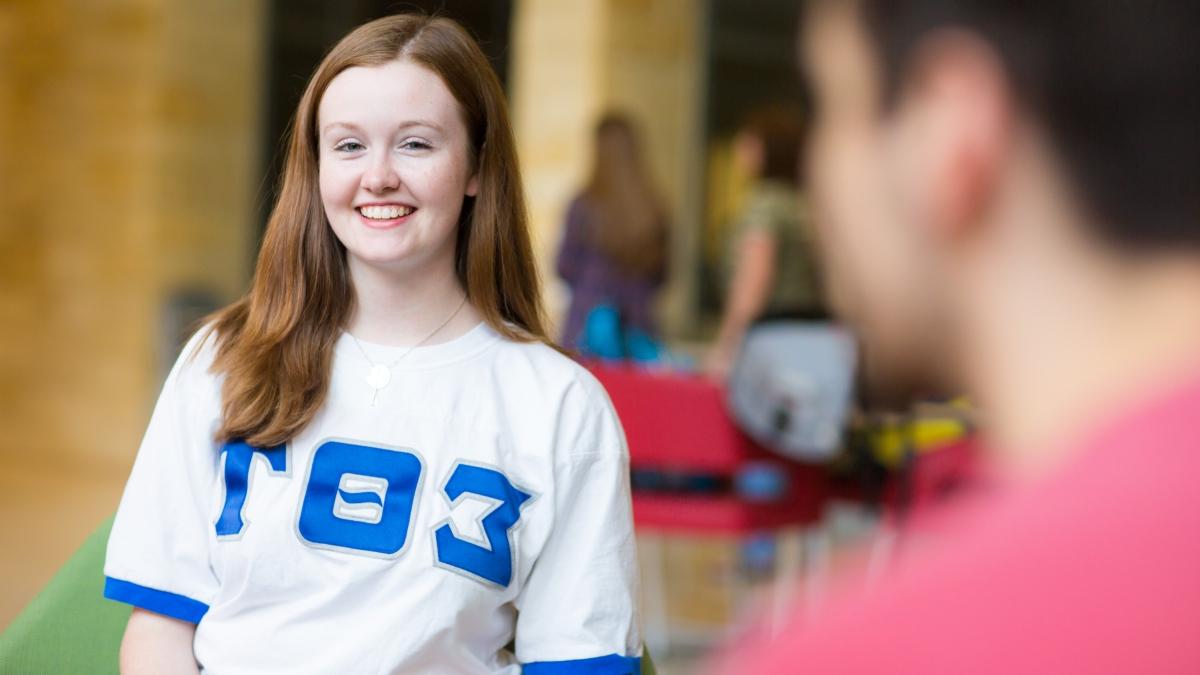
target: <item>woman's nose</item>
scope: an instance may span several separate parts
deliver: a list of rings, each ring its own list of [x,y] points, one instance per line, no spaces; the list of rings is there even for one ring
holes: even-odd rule
[[[389,156],[385,155],[373,158],[363,177],[363,185],[369,192],[378,193],[398,189],[400,182],[400,176],[393,166]]]

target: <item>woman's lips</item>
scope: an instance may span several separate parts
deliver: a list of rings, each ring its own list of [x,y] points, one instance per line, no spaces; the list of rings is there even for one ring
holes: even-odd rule
[[[378,229],[384,229],[396,226],[406,221],[411,215],[417,211],[416,207],[406,205],[390,204],[388,205],[365,205],[356,208],[360,219],[366,226]]]

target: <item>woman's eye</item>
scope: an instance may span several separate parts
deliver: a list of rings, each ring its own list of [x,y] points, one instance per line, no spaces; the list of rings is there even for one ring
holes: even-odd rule
[[[409,139],[402,142],[399,146],[401,150],[426,150],[431,148],[431,145],[424,141],[417,139]]]
[[[361,143],[351,140],[341,141],[334,146],[334,151],[345,152],[358,152],[365,148]]]

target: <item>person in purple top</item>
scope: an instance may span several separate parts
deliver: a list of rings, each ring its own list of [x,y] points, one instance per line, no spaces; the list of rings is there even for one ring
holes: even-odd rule
[[[594,161],[589,183],[568,207],[563,238],[557,260],[557,272],[571,289],[571,303],[561,341],[567,348],[580,348],[587,315],[600,305],[609,304],[619,313],[624,329],[639,331],[649,336],[658,335],[652,309],[653,296],[666,278],[669,225],[665,209],[650,179],[632,122],[625,116],[611,113],[604,116],[596,127]]]

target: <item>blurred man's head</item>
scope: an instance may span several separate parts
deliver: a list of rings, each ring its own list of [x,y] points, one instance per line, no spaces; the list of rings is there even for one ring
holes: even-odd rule
[[[914,387],[961,384],[946,375],[962,366],[962,346],[996,339],[1015,306],[1053,292],[1064,305],[1074,302],[1071,285],[1086,285],[1109,269],[1200,252],[1200,103],[1197,89],[1200,55],[1193,38],[1200,21],[1200,2],[1095,2],[1091,0],[819,0],[811,3],[802,40],[802,60],[817,100],[808,171],[832,303],[862,333],[873,378],[904,394]]]

